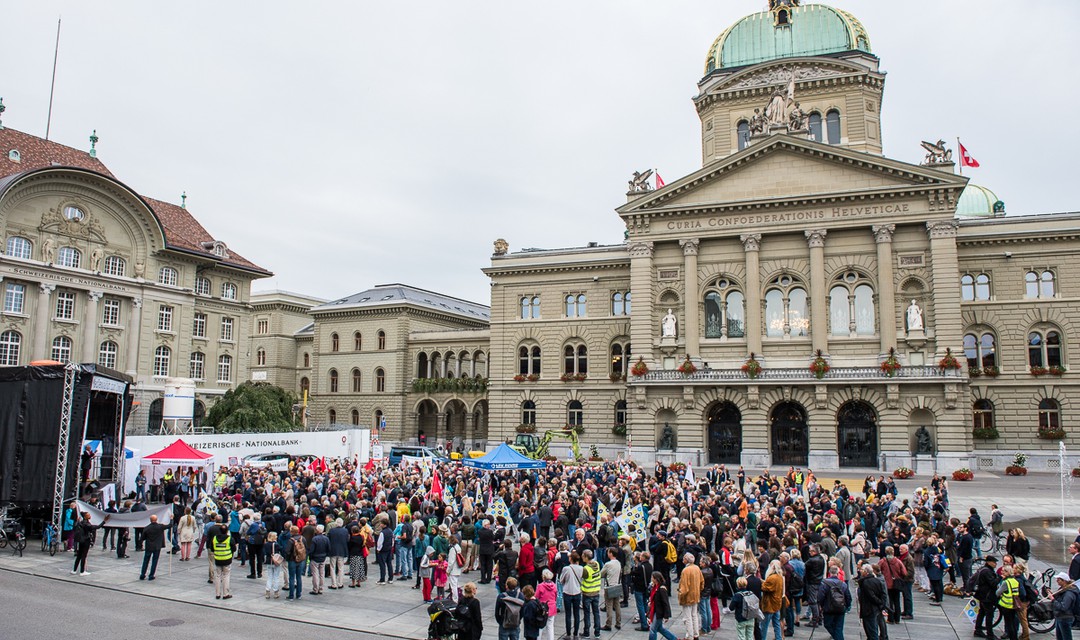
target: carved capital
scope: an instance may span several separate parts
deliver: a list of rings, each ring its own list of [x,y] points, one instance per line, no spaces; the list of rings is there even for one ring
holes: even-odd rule
[[[96,303],[103,297],[104,293],[103,291],[89,291],[87,295],[91,302]]]
[[[959,224],[957,220],[943,220],[941,221],[935,221],[927,222],[926,225],[930,239],[956,237]]]
[[[884,224],[880,225],[875,225],[871,227],[874,234],[876,242],[879,244],[887,243],[891,243],[895,229],[895,224]]]
[[[650,241],[638,241],[630,244],[628,248],[631,258],[636,258],[651,257],[653,254],[654,244]]]
[[[827,234],[827,230],[823,229],[809,229],[804,231],[804,233],[810,248],[823,248],[825,244],[825,238]]]
[[[695,238],[691,238],[687,239],[682,239],[678,241],[683,250],[684,256],[698,255],[700,239]]]
[[[744,251],[759,251],[762,235],[760,234],[743,234],[739,235],[744,247]]]
[[[134,308],[136,309],[140,309],[142,305],[142,299],[138,297],[134,297],[136,298],[132,298],[132,303]]]
[[[56,285],[48,283],[39,283],[40,291],[43,296],[46,297],[50,296],[52,292],[56,290]]]

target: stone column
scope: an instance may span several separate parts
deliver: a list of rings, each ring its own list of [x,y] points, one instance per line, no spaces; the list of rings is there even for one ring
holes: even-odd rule
[[[98,304],[104,293],[100,291],[90,291],[87,295],[87,305],[83,320],[82,343],[82,362],[87,363],[97,363],[97,358],[95,352],[97,321],[98,323]]]
[[[746,335],[748,350],[760,355],[762,351],[761,289],[760,278],[759,250],[762,237],[761,234],[741,234],[740,239],[744,245],[746,274],[745,298],[746,302]]]
[[[699,324],[698,275],[698,261],[699,239],[693,238],[680,240],[684,255],[684,274],[685,278],[684,295],[684,325],[682,333],[684,337],[687,356],[700,356],[699,347],[700,329]]]
[[[55,284],[39,283],[39,296],[35,311],[36,315],[31,354],[27,361],[38,359],[48,359],[51,355],[48,349],[48,332],[49,320],[53,315],[50,298],[56,287]]]
[[[137,379],[138,371],[139,347],[142,310],[142,299],[137,297],[132,299],[132,304],[130,316],[125,324],[125,330],[127,333],[127,341],[125,357],[126,364],[125,369],[127,374]]]
[[[652,288],[652,259],[654,246],[651,241],[634,241],[629,244],[631,288],[632,295],[635,302],[632,306],[631,325],[631,339],[635,355],[644,357],[652,369],[657,367],[653,348],[654,336],[657,332],[653,319]]]
[[[463,437],[464,443],[464,454],[467,458],[469,450],[472,450],[472,446],[475,430],[475,415],[471,412],[466,412],[464,419],[464,433]]]
[[[828,353],[828,335],[826,302],[828,295],[824,263],[824,249],[827,230],[823,229],[813,229],[804,231],[809,247],[810,265],[810,302],[812,349]]]
[[[937,358],[944,357],[946,347],[955,349],[955,353],[962,353],[962,323],[960,309],[960,292],[958,259],[956,240],[958,224],[956,220],[951,219],[926,223],[930,240],[932,275],[932,297],[934,306],[933,325],[935,331]],[[930,326],[928,309],[923,308],[925,326]]]
[[[871,227],[876,240],[877,252],[877,262],[878,276],[877,285],[879,305],[880,331],[880,352],[885,355],[890,348],[896,347],[897,317],[895,294],[896,286],[894,280],[892,245],[893,236],[895,229],[895,224],[884,224]]]

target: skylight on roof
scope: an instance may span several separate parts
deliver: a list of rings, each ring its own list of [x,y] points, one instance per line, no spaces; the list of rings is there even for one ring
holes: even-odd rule
[[[387,300],[395,298],[393,294],[390,294],[383,297],[382,300]]]
[[[370,300],[370,297],[364,297],[360,299],[359,302],[365,302]]]

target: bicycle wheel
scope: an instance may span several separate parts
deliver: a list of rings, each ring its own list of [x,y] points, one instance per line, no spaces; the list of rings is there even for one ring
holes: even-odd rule
[[[27,541],[24,535],[17,535],[13,542],[13,546],[22,556],[22,551],[27,547]]]
[[[49,548],[49,552],[50,556],[55,556],[59,548],[59,541],[53,535],[53,539],[50,541]]]
[[[994,551],[995,547],[995,539],[992,534],[988,532],[984,532],[979,541],[982,552],[987,553]]]
[[[1055,629],[1055,621],[1052,616],[1045,619],[1036,620],[1029,617],[1028,622],[1029,628],[1037,633],[1042,634],[1048,633]]]
[[[7,535],[0,529],[0,549],[6,548],[8,541]]]

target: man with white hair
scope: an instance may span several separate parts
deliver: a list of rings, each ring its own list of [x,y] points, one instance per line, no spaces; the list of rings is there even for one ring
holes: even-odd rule
[[[325,565],[330,553],[331,547],[329,539],[324,532],[324,525],[316,525],[316,532],[312,539],[309,554],[311,569],[312,589],[310,593],[313,595],[322,595],[325,585]]]
[[[702,588],[704,584],[704,577],[699,567],[695,563],[693,553],[686,553],[682,558],[684,566],[680,574],[678,590],[678,600],[682,610],[682,619],[686,632],[685,638],[699,638],[701,631],[701,622],[698,607],[701,597]]]

